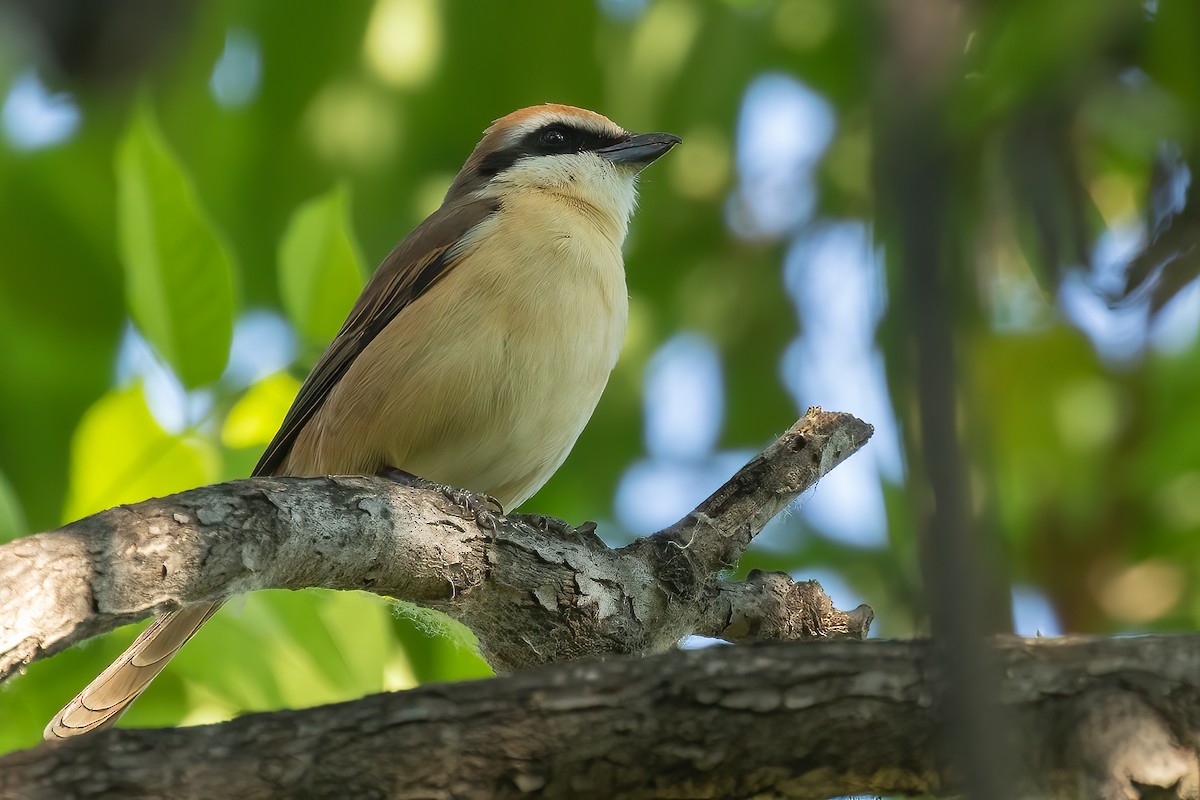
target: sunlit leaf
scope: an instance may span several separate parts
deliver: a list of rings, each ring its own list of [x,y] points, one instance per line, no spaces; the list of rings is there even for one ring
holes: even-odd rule
[[[71,447],[71,479],[65,517],[71,520],[123,503],[136,502],[206,484],[214,480],[219,471],[219,456],[211,444],[196,436],[171,434],[161,428],[148,410],[140,384],[124,389],[114,390],[102,397],[85,413],[74,435]]]
[[[278,261],[281,295],[285,309],[303,335],[311,341],[326,342],[336,334],[363,286],[363,261],[350,229],[348,190],[342,186],[303,204],[293,214],[280,244]]]
[[[492,670],[479,654],[477,640],[473,633],[459,622],[439,612],[402,601],[395,601],[391,607],[394,615],[393,629],[404,649],[410,671],[419,682],[475,679],[492,675]]]
[[[329,636],[319,616],[327,598],[324,593],[271,591],[257,592],[232,602],[178,655],[172,666],[189,686],[189,692],[203,693],[213,713],[222,718],[244,711],[306,706],[352,699],[381,688],[381,680],[377,678],[361,686],[347,669],[345,655]],[[369,623],[359,631],[364,637],[375,635]],[[229,652],[239,653],[235,665],[230,661]],[[362,597],[359,602],[379,602],[370,597]],[[376,645],[360,643],[370,652]],[[153,703],[154,697],[147,692],[147,699]]]
[[[126,294],[131,313],[141,332],[190,388],[213,382],[219,377],[228,358],[234,315],[233,270],[230,256],[199,203],[191,183],[168,148],[146,105],[139,106],[119,146],[116,161],[118,202],[119,247],[126,274]]]
[[[391,614],[387,603],[381,598],[363,593],[337,592],[322,592],[319,615],[329,634],[337,644],[337,650],[358,693],[376,692],[389,688],[386,681],[394,655],[398,649],[391,633]],[[410,676],[409,685],[416,683]]]
[[[264,445],[270,442],[299,390],[300,383],[287,372],[278,372],[267,377],[255,384],[240,398],[227,415],[221,434],[223,444],[232,448],[246,448]]]

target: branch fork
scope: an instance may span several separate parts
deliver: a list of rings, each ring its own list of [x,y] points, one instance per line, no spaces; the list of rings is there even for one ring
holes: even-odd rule
[[[850,415],[812,410],[679,523],[618,550],[606,547],[589,524],[579,528],[539,516],[491,514],[481,498],[374,477],[254,478],[205,487],[104,511],[54,531],[20,539],[0,547],[0,679],[89,637],[184,604],[212,601],[255,590],[321,588],[370,591],[440,610],[466,624],[478,637],[484,657],[501,673],[561,661],[665,652],[691,633],[740,641],[865,635],[872,617],[869,607],[839,612],[815,582],[795,583],[785,574],[753,574],[746,582],[722,579],[766,522],[868,440],[873,428]]]

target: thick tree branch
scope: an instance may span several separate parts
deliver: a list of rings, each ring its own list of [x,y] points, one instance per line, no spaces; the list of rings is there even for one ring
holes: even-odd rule
[[[659,535],[618,550],[608,548],[587,528],[575,529],[555,520],[516,515],[505,518],[474,510],[455,492],[405,486],[376,477],[259,478],[199,488],[169,497],[111,509],[52,531],[0,546],[0,678],[86,638],[173,607],[265,588],[362,589],[439,609],[465,623],[480,638],[482,652],[499,671],[579,658],[663,652],[689,634],[700,632],[739,641],[846,634],[863,637],[872,619],[866,606],[848,615],[834,609],[817,584],[794,584],[786,575],[756,576],[744,583],[723,582],[717,572],[734,561],[769,518],[868,440],[872,428],[849,415],[813,410],[681,523]]]
[[[755,797],[817,798],[833,795],[947,793],[958,786],[936,746],[945,725],[945,677],[929,642],[792,642],[680,652],[648,658],[559,665],[487,681],[433,686],[302,711],[250,715],[222,725],[169,730],[115,730],[0,758],[0,796],[341,797],[499,798],[534,797],[610,798]],[[1200,797],[1200,636],[1062,642],[1008,640],[993,649],[1003,677],[994,694],[1016,725],[1008,737],[1021,762],[1012,783],[1018,796],[1110,800]]]

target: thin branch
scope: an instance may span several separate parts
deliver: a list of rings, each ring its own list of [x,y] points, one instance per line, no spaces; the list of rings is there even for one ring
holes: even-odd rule
[[[825,413],[814,407],[803,420],[780,437],[682,520],[642,542],[638,546],[690,551],[697,567],[706,575],[734,565],[751,541],[772,518],[837,465],[859,449],[873,434],[873,427],[846,414]]]

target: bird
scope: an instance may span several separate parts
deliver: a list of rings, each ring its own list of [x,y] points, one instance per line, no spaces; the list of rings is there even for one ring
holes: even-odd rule
[[[304,381],[281,426],[254,469],[253,476],[313,476],[337,474],[402,474],[492,497],[506,512],[532,496],[562,464],[594,411],[618,357],[626,329],[628,304],[622,248],[637,201],[637,180],[642,170],[682,141],[670,133],[633,134],[599,113],[567,105],[544,104],[515,111],[492,122],[453,180],[439,208],[402,239],[373,273],[341,328]],[[179,607],[157,618],[122,655],[55,716],[43,734],[50,741],[110,727],[196,631],[220,608],[221,601]]]

